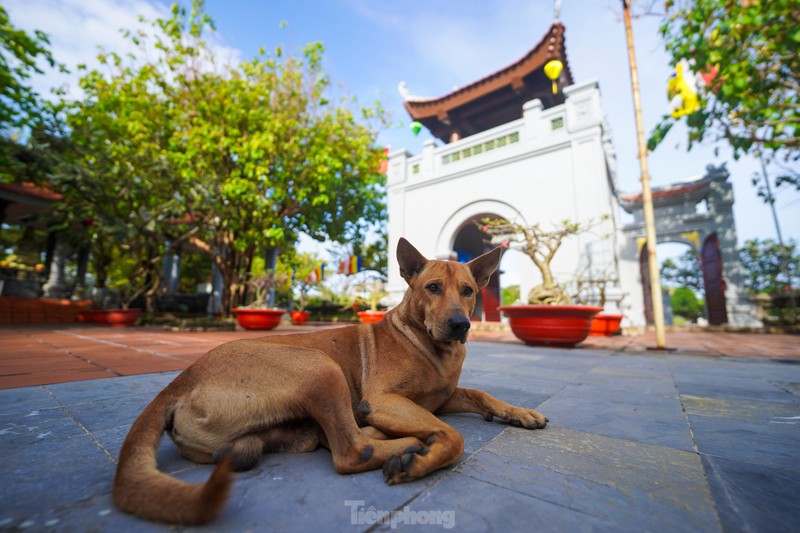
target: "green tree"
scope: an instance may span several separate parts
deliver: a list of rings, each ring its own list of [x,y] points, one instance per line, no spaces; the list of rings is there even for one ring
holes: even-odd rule
[[[0,130],[5,135],[8,131],[29,126],[39,118],[41,107],[40,97],[30,86],[31,75],[44,73],[38,62],[43,61],[53,67],[64,68],[57,63],[50,52],[48,35],[38,30],[31,35],[13,25],[5,8],[0,4]]]
[[[512,305],[520,300],[520,285],[511,285],[513,286],[503,287],[501,291],[501,305]]]
[[[780,293],[789,285],[796,288],[800,283],[800,254],[796,241],[790,241],[783,246],[771,239],[752,239],[745,242],[744,246],[739,251],[739,256],[743,266],[745,275],[744,282],[746,288],[751,294],[766,293],[771,294]]]
[[[43,73],[42,64],[65,70],[63,66],[56,61],[51,53],[47,35],[40,31],[35,31],[32,35],[14,26],[5,8],[0,4],[0,179],[4,182],[35,180],[49,171],[53,164],[52,151],[59,149],[59,139],[52,136],[51,128],[57,123],[50,107],[30,85],[30,78],[34,75]]]
[[[320,240],[345,241],[358,233],[363,225],[376,222],[386,213],[383,201],[384,177],[378,170],[384,152],[375,145],[376,127],[385,122],[380,106],[360,107],[352,101],[331,102],[330,81],[322,69],[322,44],[308,44],[299,56],[286,56],[279,47],[271,56],[262,51],[253,59],[233,66],[219,59],[208,44],[213,25],[200,1],[195,1],[190,12],[174,4],[171,18],[155,20],[148,29],[125,33],[139,49],[129,60],[111,52],[99,56],[108,72],[90,71],[80,82],[86,97],[71,108],[67,117],[80,153],[62,180],[70,198],[88,212],[101,213],[114,237],[112,241],[146,252],[139,263],[151,280],[158,277],[161,243],[166,237],[175,242],[187,241],[195,248],[214,257],[224,279],[224,310],[241,303],[253,259],[274,248],[291,249],[300,231]],[[88,193],[92,199],[80,201]]]
[[[687,287],[678,287],[671,291],[670,300],[673,312],[676,316],[680,316],[693,321],[704,315],[704,305],[703,301],[698,299],[694,291]]]
[[[673,64],[685,59],[696,73],[705,74],[709,79],[707,89],[699,91],[700,109],[687,117],[689,148],[708,137],[729,142],[737,159],[744,154],[761,155],[776,163],[780,170],[775,183],[800,189],[800,174],[792,166],[800,157],[800,56],[800,28],[797,23],[799,13],[796,0],[667,0],[666,13],[660,30]],[[664,138],[676,119],[666,115],[651,134],[648,145],[652,151]]]
[[[693,250],[688,250],[675,260],[670,259],[666,259],[661,263],[660,274],[661,278],[664,285],[672,288],[685,287],[697,292],[703,291],[703,284],[702,273],[698,256]]]

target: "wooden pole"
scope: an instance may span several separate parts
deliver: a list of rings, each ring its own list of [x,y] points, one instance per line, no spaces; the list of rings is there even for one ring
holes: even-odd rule
[[[623,15],[625,27],[632,88],[638,147],[638,155],[641,171],[642,197],[648,259],[648,263],[657,348],[666,349],[663,305],[660,276],[656,254],[657,240],[654,221],[654,214],[650,181],[647,165],[647,148],[643,129],[638,74],[635,56],[629,0],[622,0],[623,6]]]

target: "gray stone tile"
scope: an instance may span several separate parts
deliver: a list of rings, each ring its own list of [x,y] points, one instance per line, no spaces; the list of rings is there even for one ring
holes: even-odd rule
[[[17,413],[24,416],[34,411],[57,408],[61,406],[56,400],[47,390],[45,387],[30,387],[11,389],[0,391],[0,398],[3,400],[0,403],[0,415],[11,414]]]
[[[149,395],[153,397],[170,383],[180,372],[166,372],[141,375],[119,377],[111,379],[101,379],[51,385],[47,386],[61,403],[67,405],[109,399],[125,397],[134,394]]]
[[[703,455],[702,458],[712,492],[715,497],[720,518],[725,529],[729,531],[745,531],[771,533],[781,531],[797,531],[800,518],[797,501],[800,490],[800,482],[796,472],[788,472],[783,469],[768,468],[750,463]]]
[[[468,476],[607,521],[622,525],[634,525],[638,530],[679,531],[714,531],[720,528],[709,489],[705,481],[699,457],[695,454],[667,448],[556,428],[549,428],[541,432],[527,433],[511,430],[504,433],[459,467],[458,472]]]
[[[676,378],[675,382],[681,395],[688,395],[713,398],[779,402],[800,406],[800,399],[793,394],[775,385],[756,376],[746,378],[723,376],[697,376],[690,379],[682,379]]]
[[[339,475],[334,472],[329,452],[322,450],[307,454],[278,454],[266,456],[261,465],[252,471],[238,475],[228,506],[213,526],[222,531],[239,531],[252,530],[289,532],[328,531],[365,531],[369,526],[352,526],[351,521],[351,508],[346,501],[363,501],[377,509],[396,509],[436,482],[446,472],[441,472],[414,482],[391,486],[384,484],[382,472],[374,471],[353,475]],[[200,481],[207,478],[208,473],[198,469],[180,477],[193,481]]]
[[[595,400],[588,398],[557,395],[540,405],[540,411],[550,418],[550,426],[597,434],[615,438],[635,441],[640,443],[679,449],[689,452],[694,451],[694,445],[686,421],[686,416],[681,410],[680,402],[676,399],[669,403],[658,405],[651,403],[636,404]]]
[[[799,398],[800,398],[800,381],[789,381],[775,380],[769,382],[779,388],[788,392]]]
[[[443,529],[464,532],[535,531],[542,533],[562,531],[585,532],[601,530],[622,532],[637,530],[632,526],[606,521],[585,513],[484,482],[458,473],[445,476],[436,486],[423,492],[378,527],[378,531],[407,530],[418,531],[420,527],[438,531]],[[369,509],[369,502],[365,502],[366,509],[361,509],[361,514],[354,513],[354,521],[365,521],[372,517],[363,512]],[[419,525],[424,522],[432,523],[436,526]]]
[[[697,447],[701,453],[800,472],[800,418],[800,408],[788,404],[737,400],[723,400],[716,398],[702,398],[686,396],[683,400]]]
[[[93,401],[86,400],[65,407],[75,418],[91,432],[98,432],[106,430],[122,425],[130,426],[143,410],[154,399],[154,393],[136,393],[123,397],[118,397]]]
[[[685,358],[685,360],[672,361],[670,365],[673,371],[675,384],[682,395],[691,395],[701,397],[742,399],[762,401],[780,402],[799,405],[797,396],[785,388],[774,383],[774,381],[785,380],[790,376],[796,376],[790,380],[800,382],[800,365],[788,365],[775,362],[767,365],[763,362],[706,360],[702,358]]]
[[[648,444],[671,447],[687,451],[695,451],[685,414],[677,395],[658,394],[636,392],[628,389],[628,380],[616,388],[603,386],[579,384],[568,387],[540,405],[539,410],[550,418],[552,426],[630,440]]]
[[[465,452],[462,460],[477,451],[486,444],[508,428],[508,425],[497,421],[488,422],[479,415],[469,414],[442,415],[441,419],[453,427],[461,433],[464,438],[465,444]]]
[[[16,523],[24,520],[28,515],[53,508],[63,507],[109,490],[115,464],[66,413],[59,409],[43,411],[35,417],[14,421],[4,417],[0,425],[5,430],[0,439],[3,460],[0,466],[0,522],[9,519]]]

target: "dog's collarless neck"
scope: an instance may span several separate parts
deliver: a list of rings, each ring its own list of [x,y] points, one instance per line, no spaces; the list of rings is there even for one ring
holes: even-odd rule
[[[435,364],[441,363],[445,355],[452,351],[452,348],[448,349],[442,349],[435,343],[426,338],[420,338],[420,335],[404,321],[400,313],[396,312],[389,315],[390,322],[398,332],[406,338],[414,347]]]

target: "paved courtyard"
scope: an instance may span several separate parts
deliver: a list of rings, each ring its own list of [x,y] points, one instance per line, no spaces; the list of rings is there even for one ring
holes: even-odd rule
[[[199,531],[359,531],[396,529],[478,531],[797,531],[800,518],[797,496],[800,490],[800,352],[795,337],[740,335],[737,343],[723,335],[716,344],[706,336],[671,353],[646,351],[648,339],[603,338],[572,350],[530,347],[479,332],[471,344],[460,384],[487,391],[511,403],[537,408],[552,419],[546,430],[528,431],[467,414],[442,417],[464,434],[467,449],[458,464],[416,482],[386,487],[379,471],[353,475],[336,475],[328,452],[266,455],[254,470],[237,475],[229,503],[217,521]],[[181,333],[72,327],[62,328],[0,329],[0,453],[0,530],[53,531],[165,531],[175,529],[126,516],[115,509],[109,495],[118,450],[133,420],[160,389],[209,348],[225,340],[252,334],[240,332]],[[159,453],[159,468],[189,481],[205,481],[211,469],[180,459],[173,444],[164,438]],[[375,524],[377,518],[391,512],[386,524]],[[747,357],[747,351],[760,346],[766,349]],[[677,346],[686,339],[668,336]]]

